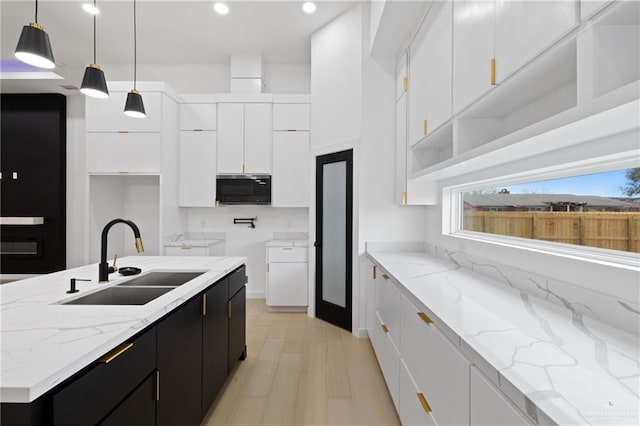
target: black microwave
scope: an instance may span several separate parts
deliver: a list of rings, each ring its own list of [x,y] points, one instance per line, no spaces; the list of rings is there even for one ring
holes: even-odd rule
[[[234,205],[246,204],[271,205],[271,175],[218,175],[216,179],[216,198],[219,204]]]

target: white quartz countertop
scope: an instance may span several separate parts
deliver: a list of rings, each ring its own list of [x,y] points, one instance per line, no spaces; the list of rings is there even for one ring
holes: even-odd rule
[[[98,265],[94,264],[6,284],[0,286],[0,402],[31,402],[64,380],[88,365],[104,354],[197,294],[247,261],[245,257],[183,257],[132,256],[119,259],[118,267],[135,266],[142,268],[142,275],[153,271],[205,273],[143,305],[65,305],[59,304],[140,276],[121,276],[117,273],[111,274],[109,283],[98,283]],[[92,282],[76,282],[80,292],[71,295],[67,293],[70,278],[88,279]]]
[[[223,242],[225,240],[217,239],[183,239],[176,241],[168,241],[164,243],[164,247],[206,247]]]
[[[369,251],[367,255],[398,283],[402,292],[421,309],[428,313],[449,339],[523,411],[532,414],[531,403],[540,423],[553,422],[559,424],[613,424],[640,425],[640,371],[639,341],[637,336],[619,330],[579,313],[570,303],[557,304],[528,294],[515,288],[506,288],[486,277],[422,253]]]
[[[309,240],[296,240],[274,239],[276,240],[271,240],[266,243],[266,247],[309,247]]]

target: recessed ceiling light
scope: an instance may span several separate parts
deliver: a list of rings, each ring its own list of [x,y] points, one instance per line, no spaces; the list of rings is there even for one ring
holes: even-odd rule
[[[305,2],[302,7],[304,12],[308,14],[311,14],[315,12],[316,10],[316,5],[312,2]]]
[[[86,3],[85,2],[82,6],[84,10],[88,13],[92,15],[96,15],[100,14],[100,10],[92,4]]]
[[[218,14],[225,15],[229,13],[229,8],[226,4],[222,3],[215,3],[214,5],[214,9]]]

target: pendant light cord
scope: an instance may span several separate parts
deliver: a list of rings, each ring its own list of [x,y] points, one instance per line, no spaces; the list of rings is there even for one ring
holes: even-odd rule
[[[36,0],[35,3],[35,23],[38,23],[38,0]]]
[[[136,20],[137,22],[136,15],[136,0],[134,0],[134,14],[133,12],[134,20],[134,89],[136,89],[137,71],[137,35]]]
[[[93,63],[97,65],[96,54],[96,16],[97,16],[94,12],[93,19]],[[97,9],[96,6],[96,0],[94,0],[94,8]]]

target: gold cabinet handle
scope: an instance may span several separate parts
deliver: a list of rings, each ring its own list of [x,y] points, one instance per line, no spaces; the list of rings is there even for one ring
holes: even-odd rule
[[[377,269],[376,265],[373,265],[373,279],[375,280],[377,276]]]
[[[417,393],[417,397],[421,404],[425,412],[430,413],[432,410],[425,397],[423,393]]]
[[[231,318],[232,313],[231,310],[231,301],[228,301],[227,304],[227,314],[228,318]]]
[[[417,315],[427,324],[433,323],[433,321],[423,312],[418,312]]]
[[[426,136],[427,134],[428,128],[428,124],[427,119],[424,119],[423,124],[423,135]]]
[[[389,280],[390,278],[387,274],[383,274],[382,276],[385,280]]]
[[[207,315],[207,295],[205,294],[203,294],[203,300],[202,315],[205,316]]]
[[[407,193],[405,190],[402,194],[402,205],[406,206],[407,204]]]
[[[381,327],[384,333],[388,333],[389,331],[386,325],[382,324]]]
[[[291,247],[283,247],[282,250],[293,250],[293,248]]]
[[[133,346],[132,342],[128,343],[126,343],[118,347],[103,357],[98,360],[100,363],[104,363],[106,364],[112,361],[121,355]]]
[[[406,92],[408,91],[408,79],[409,78],[405,77],[403,79],[403,91]]]
[[[160,374],[159,370],[156,370],[156,401],[159,401],[160,399]]]
[[[492,85],[496,85],[496,60],[497,59],[493,58],[491,60],[491,69],[490,74],[491,72],[490,80],[490,84]]]
[[[195,132],[202,132],[203,130],[204,129],[197,128],[192,130]]]
[[[242,164],[242,172],[244,175],[245,171],[245,164]]]

